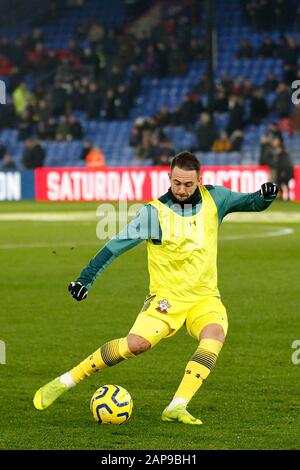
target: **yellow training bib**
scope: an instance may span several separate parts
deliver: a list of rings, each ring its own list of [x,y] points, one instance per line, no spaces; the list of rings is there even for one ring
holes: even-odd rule
[[[212,295],[219,296],[217,285],[217,250],[218,228],[218,215],[217,208],[207,189],[203,186],[199,186],[202,198],[202,207],[197,214],[185,217],[175,213],[172,209],[157,200],[149,202],[158,210],[158,216],[162,234],[161,245],[155,245],[150,239],[147,243],[148,253],[148,267],[150,278],[150,293],[169,298],[185,300],[191,302],[203,297]]]

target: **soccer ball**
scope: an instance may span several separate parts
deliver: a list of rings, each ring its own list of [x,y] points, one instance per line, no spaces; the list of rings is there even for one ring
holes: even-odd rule
[[[128,421],[132,413],[133,403],[131,396],[125,388],[117,385],[104,385],[97,390],[91,398],[90,409],[94,418],[99,424],[123,424]]]

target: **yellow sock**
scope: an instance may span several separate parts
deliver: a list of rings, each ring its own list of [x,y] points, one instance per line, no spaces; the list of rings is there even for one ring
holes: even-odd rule
[[[220,341],[211,339],[201,339],[199,346],[191,358],[186,367],[184,376],[173,398],[183,398],[188,403],[198,390],[211,371],[216,361],[220,351],[223,345]]]
[[[124,360],[135,356],[130,350],[128,346],[127,338],[121,338],[110,341],[102,346],[84,360],[70,371],[72,377],[76,384],[85,378],[98,371],[105,368],[110,367]]]

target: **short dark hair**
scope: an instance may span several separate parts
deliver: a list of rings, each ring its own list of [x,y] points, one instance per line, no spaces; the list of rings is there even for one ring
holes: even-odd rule
[[[179,153],[173,158],[173,159],[171,163],[171,171],[176,167],[180,168],[180,169],[192,171],[195,170],[199,176],[200,173],[201,165],[199,161],[196,156],[192,153],[188,151],[184,151]]]

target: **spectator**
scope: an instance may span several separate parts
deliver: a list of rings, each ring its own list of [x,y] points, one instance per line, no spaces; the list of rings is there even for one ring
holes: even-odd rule
[[[191,95],[185,95],[183,99],[183,103],[181,107],[181,121],[187,130],[191,130],[193,122],[194,123],[195,122],[198,110],[196,104],[193,100]]]
[[[68,140],[79,140],[83,138],[83,130],[81,124],[75,115],[71,115],[68,120],[69,126],[67,137]]]
[[[140,67],[136,64],[132,64],[130,67],[130,80],[128,92],[130,105],[133,105],[134,101],[134,98],[140,93],[142,77],[142,72]]]
[[[198,94],[201,95],[205,95],[208,93],[209,87],[209,79],[207,73],[203,74],[201,78],[194,88],[193,92]]]
[[[12,102],[12,98],[8,96],[7,98],[7,102],[5,106],[1,105],[0,106],[0,131],[4,128],[16,128],[17,126],[17,119],[14,107]]]
[[[278,54],[278,48],[276,44],[274,43],[270,37],[264,39],[259,49],[258,50],[258,57],[265,59],[268,58],[275,58]]]
[[[156,115],[157,120],[159,125],[162,127],[167,126],[171,124],[171,112],[170,114],[169,109],[167,106],[163,106],[160,110]]]
[[[273,108],[274,112],[278,113],[280,117],[288,117],[291,109],[291,95],[290,90],[284,82],[281,82],[278,86],[276,92],[277,90],[277,95],[273,103]]]
[[[260,151],[259,164],[268,167],[270,171],[270,180],[272,181],[276,181],[277,176],[276,169],[276,164],[275,157],[271,143],[270,139],[267,134],[262,134],[260,141],[261,146],[260,147]]]
[[[231,143],[228,137],[228,136],[227,132],[223,131],[225,132],[221,132],[218,138],[214,141],[212,149],[213,152],[229,152],[231,149]]]
[[[238,96],[231,96],[229,100],[229,120],[228,124],[227,131],[230,134],[234,131],[238,129],[243,129],[244,127],[244,117],[245,113],[244,106],[244,102],[242,98]]]
[[[206,55],[206,51],[205,44],[204,40],[200,38],[192,38],[190,42],[189,49],[188,53],[191,61],[200,61],[205,60]]]
[[[144,127],[144,119],[140,117],[136,119],[134,127],[131,130],[129,145],[133,147],[137,147],[137,146],[141,145],[142,141],[142,135]]]
[[[38,121],[47,121],[51,115],[51,111],[49,106],[46,100],[44,99],[42,99],[38,101],[38,104],[35,113],[35,119]]]
[[[144,65],[146,73],[150,76],[154,76],[157,74],[158,68],[161,64],[158,58],[158,57],[157,53],[153,44],[149,44],[146,51],[145,58],[145,65]],[[167,59],[167,70],[169,70],[169,62]]]
[[[23,166],[27,169],[33,169],[44,166],[43,165],[45,157],[45,150],[41,145],[39,139],[30,138],[25,141],[25,149],[23,154],[22,161]]]
[[[29,112],[30,111],[24,111],[21,116],[18,125],[18,139],[22,141],[26,140],[26,139],[32,135],[33,131],[33,124],[31,116]]]
[[[289,36],[286,41],[286,47],[284,48],[284,52],[282,57],[284,61],[284,79],[286,83],[291,83],[296,77],[297,68],[299,51],[299,47],[296,43],[294,39]]]
[[[11,60],[4,56],[0,52],[0,76],[10,76],[13,66]]]
[[[224,88],[221,86],[220,86],[217,91],[217,96],[215,102],[215,106],[214,110],[217,112],[223,113],[224,112],[228,112],[228,100],[226,96]]]
[[[103,102],[103,111],[102,115],[107,121],[111,121],[115,119],[115,104],[114,106],[115,100],[115,94],[113,89],[112,88],[108,88],[106,92],[106,95]]]
[[[254,51],[252,46],[249,40],[245,39],[242,39],[237,53],[237,58],[240,59],[248,59],[253,58],[254,54]]]
[[[197,133],[198,135],[198,150],[203,152],[207,152],[211,151],[212,146],[217,134],[217,133],[216,129],[214,125],[211,121],[211,119],[208,113],[202,113],[200,116],[200,123],[201,123]]]
[[[156,135],[152,134],[149,145],[145,154],[145,159],[153,160],[152,161],[152,163],[158,162],[163,151],[160,145],[160,141]]]
[[[90,27],[88,32],[87,39],[93,44],[95,44],[100,43],[103,38],[104,34],[104,29],[100,23],[94,22],[93,22]]]
[[[254,92],[253,85],[252,81],[248,79],[245,79],[242,84],[241,95],[242,95],[244,99],[250,99],[252,96]]]
[[[3,159],[6,153],[6,149],[7,150],[5,145],[4,143],[0,141],[0,160],[4,160]]]
[[[57,141],[63,141],[67,140],[70,130],[70,128],[67,117],[65,116],[61,116],[59,125],[57,126],[56,133],[55,137]]]
[[[300,134],[300,104],[299,104],[297,105],[296,106],[293,115],[294,127],[298,135]]]
[[[16,170],[17,168],[15,162],[10,154],[5,154],[2,160],[1,171],[12,170]]]
[[[47,135],[46,124],[44,121],[39,121],[37,124],[36,129],[37,137],[42,140],[46,140],[47,139]]]
[[[50,101],[52,108],[52,112],[55,117],[62,115],[66,113],[67,96],[67,92],[59,81],[55,81],[54,86],[51,90],[50,93]]]
[[[272,122],[274,123],[269,123],[267,130],[267,135],[269,139],[270,143],[273,137],[278,137],[283,143],[283,136],[281,131],[277,122]]]
[[[234,152],[238,152],[242,150],[241,149],[243,142],[243,132],[244,131],[236,129],[231,135],[230,138],[231,146],[230,151]]]
[[[72,110],[83,110],[85,107],[85,89],[82,85],[81,80],[77,79],[72,82],[70,97],[70,98]]]
[[[83,147],[80,156],[80,160],[85,160],[88,153],[92,150],[93,146],[92,142],[89,140],[85,140],[83,144]]]
[[[105,157],[102,151],[97,147],[92,147],[90,151],[87,154],[85,160],[88,167],[92,169],[99,168],[101,168],[105,166]]]
[[[186,69],[186,58],[182,49],[176,41],[174,40],[171,44],[171,49],[168,55],[168,65],[169,75],[174,77],[182,75],[182,74]]]
[[[160,142],[159,151],[156,155],[156,159],[153,160],[153,165],[162,166],[170,165],[172,159],[175,153],[176,153],[171,142],[168,140],[164,140],[166,141]]]
[[[123,120],[128,118],[129,98],[127,89],[125,85],[123,84],[122,84],[118,86],[114,101],[115,117],[115,118],[119,120]]]
[[[231,93],[231,91],[233,84],[233,82],[230,76],[225,72],[222,77],[222,79],[220,84],[224,90],[226,98],[227,96],[228,98]]]
[[[280,188],[279,195],[282,199],[290,199],[289,188],[289,183],[293,176],[294,171],[293,166],[291,158],[280,139],[276,137],[272,139],[272,145],[275,156],[276,166],[276,182]]]
[[[150,146],[151,134],[150,130],[148,129],[144,129],[142,132],[142,141],[137,150],[136,157],[139,160],[143,160],[147,158],[147,153]]]
[[[55,117],[51,116],[46,123],[45,127],[46,137],[47,140],[55,140],[57,131],[57,123]]]
[[[294,122],[292,118],[290,117],[284,117],[286,118],[281,118],[278,123],[278,124],[280,131],[287,134],[291,137],[295,136],[294,135],[295,130],[294,127]]]
[[[89,85],[89,89],[88,92],[85,97],[85,109],[87,116],[89,120],[99,119],[102,100],[97,86],[94,82]]]
[[[13,95],[13,102],[16,114],[20,117],[24,112],[31,102],[31,96],[27,88],[27,86],[25,82],[21,82],[19,86],[14,90]]]
[[[251,123],[256,124],[254,125],[259,125],[267,115],[268,113],[268,107],[265,99],[263,95],[263,90],[261,89],[256,89],[253,94],[251,98],[251,112],[250,117]]]
[[[279,83],[274,74],[273,73],[269,73],[267,76],[266,81],[265,81],[263,86],[265,91],[268,93],[269,92],[275,92],[275,91],[277,88]]]
[[[296,12],[296,27],[299,34],[300,31],[300,5],[298,5]]]

